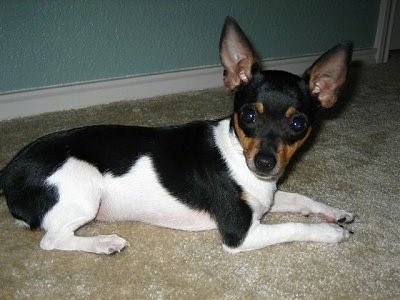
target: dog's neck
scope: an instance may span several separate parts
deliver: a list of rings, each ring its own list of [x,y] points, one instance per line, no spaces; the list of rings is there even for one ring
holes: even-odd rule
[[[243,198],[244,197],[252,207],[254,211],[260,212],[260,214],[264,214],[272,204],[273,195],[276,189],[276,182],[263,180],[256,176],[247,166],[245,158],[243,154],[243,149],[238,139],[235,134],[230,128],[230,119],[228,118],[220,121],[214,129],[214,136],[215,142],[226,163],[231,175],[239,186],[241,186],[244,192]]]

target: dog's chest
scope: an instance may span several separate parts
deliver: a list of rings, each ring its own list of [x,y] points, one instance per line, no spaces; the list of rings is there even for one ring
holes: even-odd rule
[[[274,184],[260,184],[260,186],[253,186],[250,188],[242,185],[245,191],[243,197],[252,209],[253,213],[253,219],[260,220],[267,211],[269,210],[273,203],[273,199],[274,195],[276,189]]]
[[[222,120],[215,129],[214,133],[215,137],[215,141],[227,165],[231,176],[235,181],[243,190],[243,198],[253,210],[253,217],[259,219],[268,211],[272,204],[275,191],[276,191],[276,183],[260,179],[251,172],[246,163],[242,148],[234,135],[229,132],[229,120]]]

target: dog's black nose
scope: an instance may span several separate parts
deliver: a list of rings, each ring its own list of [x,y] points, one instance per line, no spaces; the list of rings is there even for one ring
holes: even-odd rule
[[[257,169],[261,171],[266,172],[270,171],[274,168],[276,164],[276,160],[274,156],[272,155],[260,154],[259,152],[254,158],[254,163]]]

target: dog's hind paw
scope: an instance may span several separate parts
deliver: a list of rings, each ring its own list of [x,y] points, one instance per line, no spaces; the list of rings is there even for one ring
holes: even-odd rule
[[[101,254],[112,254],[121,252],[125,247],[129,246],[129,243],[125,240],[114,234],[112,235],[101,235],[96,237],[95,249],[94,252]]]

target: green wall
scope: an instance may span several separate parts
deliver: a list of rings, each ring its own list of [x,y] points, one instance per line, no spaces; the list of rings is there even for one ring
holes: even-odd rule
[[[322,52],[340,40],[354,40],[356,48],[373,48],[379,5],[379,0],[244,0],[139,0],[133,1],[111,0],[107,1],[61,0],[0,0],[0,93],[28,89],[137,75],[156,73],[215,65],[219,65],[218,48],[219,36],[224,17],[229,14],[235,17],[251,39],[262,58],[290,57]]]

